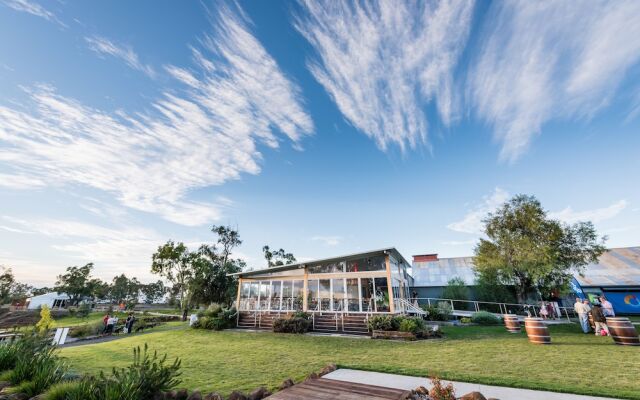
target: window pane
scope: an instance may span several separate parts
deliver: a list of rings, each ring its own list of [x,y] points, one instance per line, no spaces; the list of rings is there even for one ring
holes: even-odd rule
[[[390,312],[388,291],[387,282],[387,278],[375,278],[375,288],[376,310],[378,312]]]
[[[330,284],[330,279],[323,280],[319,280],[319,289],[320,311],[330,311],[331,307]]]
[[[283,292],[282,297],[283,295],[282,304],[282,310],[292,310],[293,306],[292,281],[283,281]]]
[[[362,298],[361,307],[363,312],[374,312],[373,297],[373,278],[361,278],[361,294]]]
[[[346,279],[347,285],[347,291],[346,295],[347,297],[347,301],[348,311],[352,312],[356,312],[360,311],[360,307],[358,279],[357,278],[353,279]]]
[[[294,286],[293,289],[293,310],[300,311],[303,309],[303,300],[304,282],[301,280],[295,280],[297,281],[293,281]]]
[[[343,277],[338,279],[332,279],[333,289],[333,310],[343,312],[345,307],[344,303],[345,297],[345,287]]]
[[[353,260],[347,262],[347,272],[352,272],[375,271],[381,271],[386,270],[386,262],[384,256],[377,256],[375,257],[365,258]]]
[[[281,288],[282,282],[280,281],[272,281],[271,298],[270,309],[273,310],[279,310],[280,308]]]
[[[345,264],[342,260],[338,262],[336,262],[314,265],[309,267],[308,270],[309,273],[340,273],[344,272]]]
[[[307,306],[309,311],[318,311],[318,280],[308,280],[307,302]]]

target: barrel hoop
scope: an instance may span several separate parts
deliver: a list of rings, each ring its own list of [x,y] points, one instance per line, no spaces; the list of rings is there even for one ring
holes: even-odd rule
[[[551,336],[549,335],[538,335],[528,334],[529,337],[534,337],[538,338],[539,337],[544,338],[548,338]]]
[[[640,338],[640,337],[636,336],[621,336],[611,335],[612,338],[621,339],[634,339],[639,340]]]

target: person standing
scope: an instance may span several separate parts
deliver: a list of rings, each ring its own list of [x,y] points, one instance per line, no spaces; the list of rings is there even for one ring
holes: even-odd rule
[[[136,319],[133,313],[129,313],[129,314],[126,320],[125,325],[127,332],[128,333],[132,333],[134,324]]]
[[[574,310],[578,316],[579,320],[583,333],[589,333],[590,329],[588,319],[588,311],[586,306],[580,298],[576,298],[576,301],[574,305]]]
[[[605,335],[609,336],[609,331],[606,322],[606,317],[605,317],[601,306],[599,302],[596,302],[593,306],[592,311],[592,315],[595,325],[595,335],[597,336],[602,334],[602,331],[606,332]]]
[[[600,296],[600,300],[602,307],[603,312],[605,317],[615,317],[615,311],[614,311],[612,303],[607,300],[604,296]]]
[[[108,320],[110,319],[110,315],[107,313],[103,318],[103,329],[102,333],[105,334],[107,333]]]

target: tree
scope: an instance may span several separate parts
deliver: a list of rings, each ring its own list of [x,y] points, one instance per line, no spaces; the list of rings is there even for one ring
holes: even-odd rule
[[[31,293],[33,296],[37,296],[48,293],[52,292],[55,290],[52,288],[46,287],[43,287],[39,288],[32,288]]]
[[[48,305],[42,305],[40,313],[41,318],[35,327],[37,331],[41,334],[46,334],[49,329],[53,326],[54,322],[53,318],[52,318],[50,309]]]
[[[167,291],[162,281],[158,280],[157,282],[144,285],[141,286],[141,291],[145,298],[145,304],[152,304],[157,301],[163,298]]]
[[[194,275],[193,264],[194,258],[183,243],[176,243],[172,241],[168,241],[167,243],[159,247],[152,257],[152,263],[151,272],[159,275],[173,283],[173,287],[179,291],[180,297],[180,307],[183,314],[183,320],[186,320],[187,310],[189,302],[189,286]]]
[[[85,298],[93,297],[96,288],[100,281],[91,277],[91,274],[94,267],[94,263],[89,263],[81,267],[74,266],[66,268],[66,274],[58,275],[54,290],[58,292],[67,294],[72,305],[76,304],[81,300]]]
[[[481,239],[475,250],[475,264],[478,275],[494,274],[498,282],[514,286],[518,301],[522,303],[532,291],[544,292],[556,288],[565,288],[572,278],[574,271],[580,273],[587,263],[596,261],[605,250],[604,243],[606,236],[599,240],[592,222],[580,222],[573,225],[564,224],[556,220],[550,219],[538,200],[534,196],[518,195],[508,201],[484,220],[486,239]]]
[[[268,268],[278,266],[293,264],[296,260],[292,253],[286,253],[284,249],[280,248],[279,250],[271,251],[269,246],[265,245],[262,249],[264,256],[267,261]]]
[[[462,278],[458,277],[454,277],[449,280],[446,286],[443,291],[442,297],[446,299],[461,300],[468,300],[469,296],[469,290],[465,282]]]
[[[122,275],[114,277],[110,287],[109,296],[112,302],[118,304],[122,303],[129,304],[138,302],[139,293],[141,284],[135,277],[131,279],[127,278],[125,274],[120,274]]]
[[[242,240],[240,239],[238,230],[234,230],[229,226],[219,226],[213,225],[211,231],[217,235],[217,244],[222,246],[221,256],[222,260],[221,265],[226,265],[230,254],[233,249],[234,248],[242,244]]]
[[[193,289],[192,292],[194,302],[208,304],[213,303],[228,304],[232,304],[237,292],[237,276],[229,276],[229,274],[240,272],[245,265],[242,260],[227,259],[225,264],[223,263],[225,259],[223,254],[216,254],[215,249],[211,246],[203,245],[193,257],[194,269],[195,274],[192,284]]]
[[[3,305],[11,302],[11,295],[13,291],[16,282],[11,268],[0,267],[0,301]]]

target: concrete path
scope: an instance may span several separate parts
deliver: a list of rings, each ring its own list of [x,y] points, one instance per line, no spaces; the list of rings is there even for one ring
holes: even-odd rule
[[[487,398],[496,398],[500,400],[606,400],[611,400],[611,398],[598,397],[543,391],[493,386],[472,383],[456,382],[454,380],[453,384],[457,395],[461,396],[470,392],[475,391],[481,392]],[[420,386],[430,388],[430,381],[426,378],[415,377],[383,373],[346,369],[340,369],[323,376],[323,378],[351,382],[408,390],[412,390]],[[449,381],[443,381],[444,384],[449,383]]]

